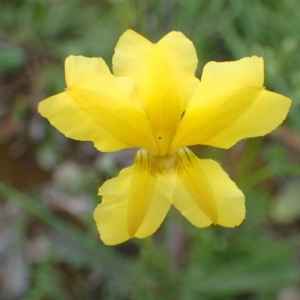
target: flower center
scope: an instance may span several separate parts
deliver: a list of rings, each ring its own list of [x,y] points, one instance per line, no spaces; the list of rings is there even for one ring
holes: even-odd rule
[[[149,155],[150,161],[150,174],[154,176],[155,176],[158,174],[162,175],[166,175],[171,172],[171,173],[174,172],[174,156],[169,154],[167,154],[163,156],[158,155],[154,156]]]

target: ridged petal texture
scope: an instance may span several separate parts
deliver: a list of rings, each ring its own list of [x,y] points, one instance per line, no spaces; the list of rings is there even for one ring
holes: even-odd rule
[[[159,155],[165,155],[168,151],[172,139],[189,100],[199,83],[199,80],[194,75],[197,65],[197,56],[192,42],[179,32],[171,32],[164,37],[156,44],[154,44],[132,30],[127,30],[121,37],[116,47],[113,59],[113,70],[115,75],[129,77],[134,80],[137,90],[138,95],[143,103],[153,129],[154,135],[159,147]]]
[[[228,148],[232,146],[241,139],[245,138],[265,135],[280,125],[285,118],[291,105],[291,100],[279,94],[267,91],[263,87],[263,59],[254,56],[250,58],[244,58],[238,61],[217,63],[218,62],[209,62],[204,68],[201,83],[189,102],[187,109],[172,143],[171,152],[174,152],[185,146],[198,144],[209,145],[222,148]]]
[[[106,245],[114,245],[125,241],[133,237],[144,238],[153,234],[161,224],[165,217],[171,205],[173,193],[176,186],[176,180],[173,170],[173,157],[166,157],[162,158],[158,157],[153,158],[144,150],[138,151],[134,165],[128,168],[122,170],[118,176],[105,182],[99,189],[99,193],[102,197],[102,203],[98,205],[94,213],[94,217],[102,240]]]
[[[175,171],[177,175],[177,187],[174,193],[173,204],[195,227],[205,227],[213,224],[217,224],[226,227],[234,227],[241,224],[245,217],[245,198],[243,194],[223,170],[217,162],[209,159],[199,159],[194,155],[192,151],[187,148],[183,148],[176,154],[175,167]]]
[[[157,153],[157,145],[154,139],[148,119],[142,104],[137,98],[134,89],[134,82],[129,78],[117,78],[111,74],[105,62],[100,58],[88,58],[81,56],[70,56],[66,59],[65,68],[67,88],[65,92],[59,94],[49,98],[41,102],[38,109],[42,116],[46,117],[52,125],[68,137],[78,140],[94,142],[96,148],[102,151],[116,151],[121,149],[134,147],[147,149],[151,153]]]

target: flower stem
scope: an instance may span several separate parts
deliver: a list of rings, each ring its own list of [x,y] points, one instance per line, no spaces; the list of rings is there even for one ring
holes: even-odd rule
[[[153,249],[153,244],[152,239],[153,238],[149,237],[145,239],[144,238],[140,254],[139,261],[134,282],[135,284],[133,291],[133,295],[132,299],[135,300],[142,299],[145,292],[145,287],[144,289],[145,282],[147,279],[147,266],[151,260]]]

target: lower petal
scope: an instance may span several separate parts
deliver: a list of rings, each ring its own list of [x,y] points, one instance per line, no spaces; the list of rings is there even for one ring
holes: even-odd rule
[[[245,199],[243,194],[223,170],[218,163],[210,159],[200,160],[193,154],[191,150],[184,148],[179,151],[176,157],[175,166],[175,171],[177,174],[177,187],[174,193],[173,204],[195,227],[205,227],[213,224],[217,224],[226,227],[234,227],[240,225],[245,217]]]
[[[98,231],[103,242],[108,245],[113,245],[121,243],[133,237],[142,238],[150,236],[158,229],[165,217],[172,203],[172,196],[176,185],[176,181],[172,167],[174,165],[167,159],[159,160],[151,156],[144,150],[138,151],[134,165],[121,171],[117,178],[106,181],[99,190],[99,193],[102,197],[102,203],[98,205],[94,213],[94,218],[97,224]]]

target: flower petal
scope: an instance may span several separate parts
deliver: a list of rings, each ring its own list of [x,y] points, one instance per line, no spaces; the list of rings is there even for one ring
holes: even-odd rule
[[[244,195],[235,184],[222,169],[218,163],[210,159],[200,160],[187,148],[183,148],[178,152],[176,162],[175,170],[178,180],[176,189],[174,193],[173,204],[195,227],[205,227],[213,224],[217,224],[226,227],[235,227],[241,223],[245,217]]]
[[[106,181],[99,190],[99,195],[102,195],[102,203],[98,205],[94,213],[94,217],[102,240],[106,245],[113,245],[121,243],[133,237],[144,238],[154,233],[162,223],[171,205],[173,192],[174,192],[176,181],[173,170],[173,157],[161,160],[158,156],[156,159],[151,156],[144,150],[138,151],[134,165],[121,171],[117,178]]]
[[[199,81],[194,75],[197,65],[197,58],[195,49],[191,41],[186,38],[181,32],[171,32],[164,37],[156,44],[152,43],[132,30],[127,30],[121,37],[116,47],[113,59],[113,66],[114,74],[118,76],[124,76],[132,78],[135,82],[138,94],[145,107],[157,141],[160,149],[159,155],[166,155],[170,142],[180,121],[181,116],[185,110],[188,101],[198,85]]]
[[[214,146],[222,148],[229,148],[243,138],[261,136],[266,134],[273,130],[282,123],[288,112],[291,103],[290,99],[278,94],[267,91],[263,88],[263,62],[262,58],[254,57],[242,59],[238,61],[221,63],[211,62],[206,65],[204,69],[201,84],[189,102],[186,112],[172,143],[171,150],[174,152],[181,147],[189,145],[201,144]]]
[[[66,80],[68,87],[66,91],[43,101],[39,104],[38,110],[44,117],[48,118],[52,125],[54,126],[68,137],[78,140],[89,141],[94,142],[96,148],[102,151],[116,151],[124,148],[135,147],[148,149],[149,152],[156,154],[157,150],[157,146],[147,116],[141,103],[136,97],[132,80],[128,78],[116,78],[110,72],[104,61],[100,58],[88,58],[80,56],[71,56],[66,59],[65,70],[66,68]]]

